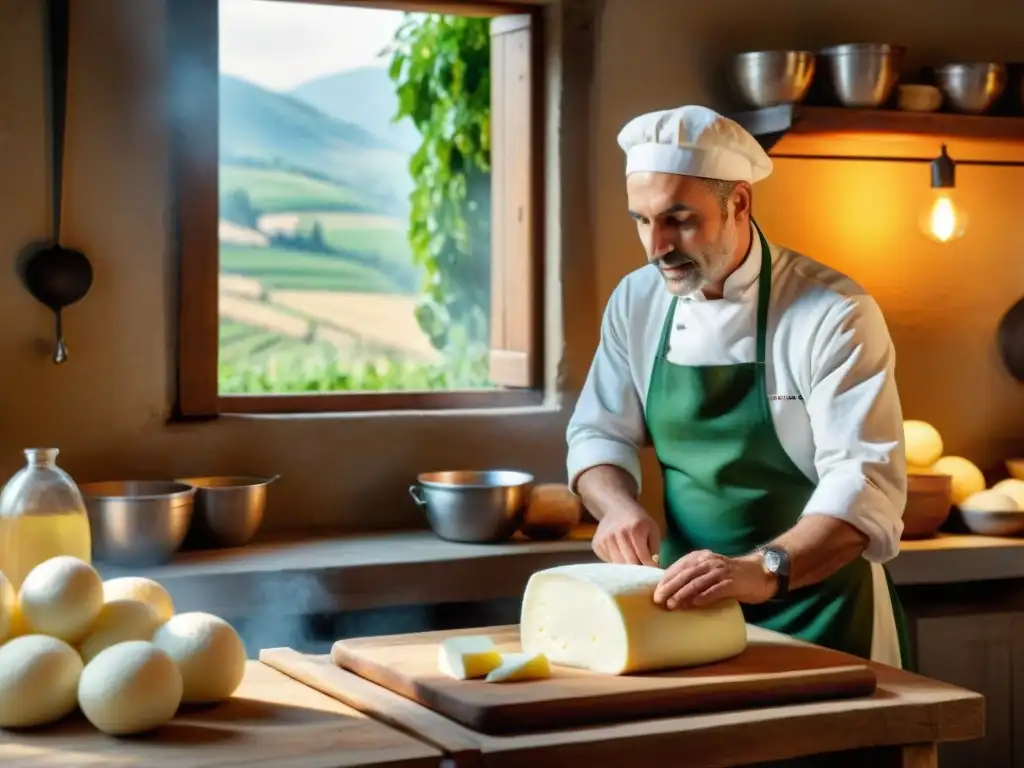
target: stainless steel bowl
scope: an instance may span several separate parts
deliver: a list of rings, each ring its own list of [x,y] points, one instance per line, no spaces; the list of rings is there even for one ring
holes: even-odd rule
[[[166,481],[111,481],[80,485],[80,490],[84,498],[91,527],[93,557],[98,561],[114,565],[140,567],[167,563],[179,549],[188,531],[193,512],[195,489],[181,483]]]
[[[504,540],[512,536],[522,524],[534,482],[533,476],[527,473],[511,470],[469,471],[428,472],[417,476],[417,484],[410,486],[409,492],[418,505],[425,507],[429,525],[438,536],[451,541],[484,543]]]
[[[980,114],[990,109],[1003,93],[1007,79],[1007,70],[1003,64],[978,62],[976,63],[953,63],[936,67],[935,71],[938,84],[946,99],[955,110],[966,113]]]
[[[816,60],[815,54],[809,51],[750,51],[735,55],[733,63],[733,77],[742,97],[753,107],[764,108],[783,104],[800,103],[805,97],[814,77]]]
[[[192,536],[198,545],[209,547],[236,547],[248,543],[256,533],[262,521],[266,505],[267,487],[279,477],[263,478],[237,476],[182,478],[179,482],[196,488],[195,505],[190,534],[190,546]]]
[[[902,61],[906,50],[904,46],[874,43],[850,43],[828,47],[821,51],[829,70],[831,86],[834,94],[842,105],[853,108],[872,108],[880,106],[888,100],[899,78]]]

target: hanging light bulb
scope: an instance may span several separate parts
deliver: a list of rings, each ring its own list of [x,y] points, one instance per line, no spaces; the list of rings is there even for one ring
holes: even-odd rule
[[[926,236],[939,243],[947,243],[960,238],[966,231],[968,216],[963,207],[955,201],[953,190],[955,186],[955,164],[947,153],[947,145],[943,144],[940,156],[931,163],[931,183],[932,193],[930,205],[920,218],[920,228]]]

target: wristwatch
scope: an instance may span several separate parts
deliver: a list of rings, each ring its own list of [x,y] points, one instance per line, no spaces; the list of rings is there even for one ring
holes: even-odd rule
[[[765,569],[777,579],[777,590],[769,601],[779,601],[784,599],[788,593],[790,566],[788,554],[782,549],[778,547],[765,546],[760,549]]]

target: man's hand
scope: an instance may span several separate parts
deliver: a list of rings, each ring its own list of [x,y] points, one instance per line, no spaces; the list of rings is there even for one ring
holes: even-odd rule
[[[615,512],[602,516],[592,542],[592,548],[601,560],[606,562],[655,566],[654,556],[660,550],[660,531],[655,521],[637,504],[631,504],[618,508]]]
[[[728,558],[704,549],[687,554],[671,565],[666,571],[654,593],[654,601],[669,609],[699,607],[707,605],[721,599],[732,598],[742,603],[753,604],[766,602],[774,593],[777,587],[775,578],[765,571],[759,555]]]

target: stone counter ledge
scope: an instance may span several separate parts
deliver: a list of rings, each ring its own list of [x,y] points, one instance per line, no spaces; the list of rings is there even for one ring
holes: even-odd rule
[[[519,597],[530,574],[542,568],[597,560],[590,547],[593,525],[580,527],[562,541],[542,542],[519,538],[497,544],[462,544],[445,541],[424,530],[261,542],[234,549],[181,553],[169,565],[131,570],[99,564],[103,578],[139,574],[157,580],[169,590],[179,611],[200,610],[231,616],[267,605],[298,615],[453,602],[468,602]],[[903,542],[900,555],[887,566],[897,585],[906,586],[1024,578],[1024,539],[942,534],[934,539]]]

